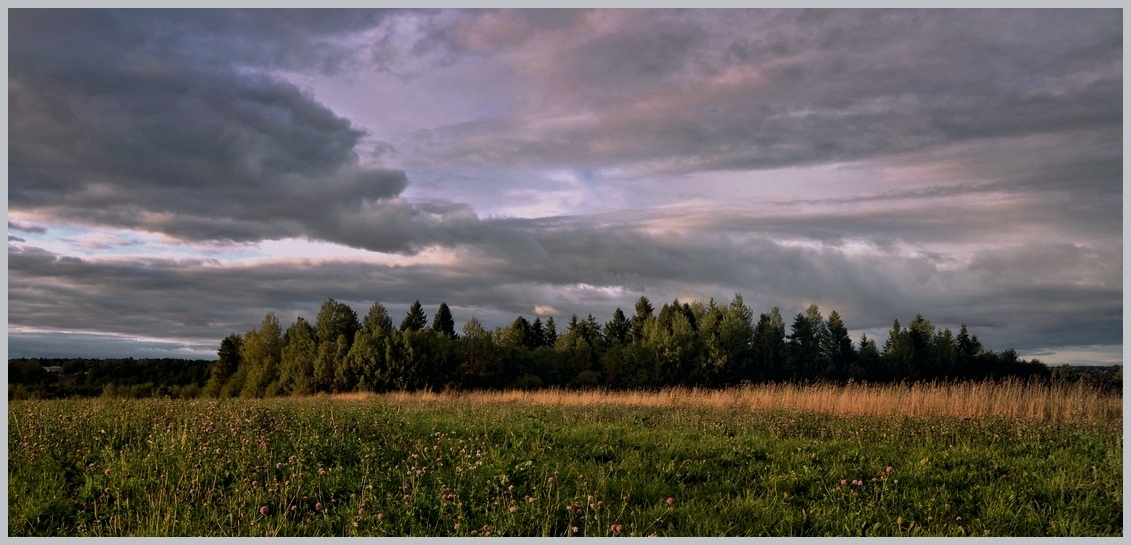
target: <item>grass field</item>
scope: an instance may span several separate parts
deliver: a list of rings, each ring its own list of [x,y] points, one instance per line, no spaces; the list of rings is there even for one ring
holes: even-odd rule
[[[411,394],[222,401],[86,400],[10,402],[9,407],[9,535],[115,535],[492,536],[672,536],[1045,535],[1122,536],[1122,397],[1076,388],[1056,389],[1010,384],[919,387],[760,387],[717,392],[669,391],[647,394],[589,392],[477,393],[462,395]]]

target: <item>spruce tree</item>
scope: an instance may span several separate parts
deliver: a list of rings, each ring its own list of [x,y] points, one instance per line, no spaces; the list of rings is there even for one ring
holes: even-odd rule
[[[407,312],[405,317],[400,325],[400,330],[402,333],[408,331],[419,331],[424,329],[427,324],[427,318],[418,299],[416,300]]]
[[[618,307],[614,312],[612,320],[605,325],[605,333],[606,339],[609,344],[625,344],[628,340],[631,328],[631,324],[622,310]]]
[[[556,343],[558,338],[558,334],[556,329],[556,325],[553,317],[549,317],[545,323],[543,345],[546,346],[553,347]]]
[[[449,308],[443,301],[439,307],[432,324],[432,329],[451,339],[455,339],[457,336],[454,329],[454,320]]]
[[[654,319],[653,313],[654,309],[646,297],[642,296],[637,301],[634,308],[635,313],[631,321],[631,340],[636,343],[643,338],[643,330],[645,323]]]

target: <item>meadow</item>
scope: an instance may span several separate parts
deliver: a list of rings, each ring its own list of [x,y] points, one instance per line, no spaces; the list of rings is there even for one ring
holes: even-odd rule
[[[757,386],[719,390],[668,390],[649,392],[568,391],[368,394],[248,400],[95,399],[9,402],[8,531],[11,536],[958,536],[1122,536],[1122,397],[1084,387],[1007,383],[900,386]]]

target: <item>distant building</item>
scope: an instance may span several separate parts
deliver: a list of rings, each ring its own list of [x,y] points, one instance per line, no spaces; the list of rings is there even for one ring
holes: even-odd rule
[[[48,372],[51,373],[63,373],[63,367],[59,366],[44,366],[43,369]]]

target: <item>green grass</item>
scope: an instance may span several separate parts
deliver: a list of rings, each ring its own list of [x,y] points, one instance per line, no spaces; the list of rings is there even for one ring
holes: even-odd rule
[[[235,401],[95,400],[16,402],[9,403],[9,536],[203,536],[220,535],[383,536],[518,535],[804,536],[923,535],[1122,536],[1122,423],[1088,424],[1031,423],[994,419],[823,416],[803,413],[592,406],[587,407],[338,400],[321,398]]]

